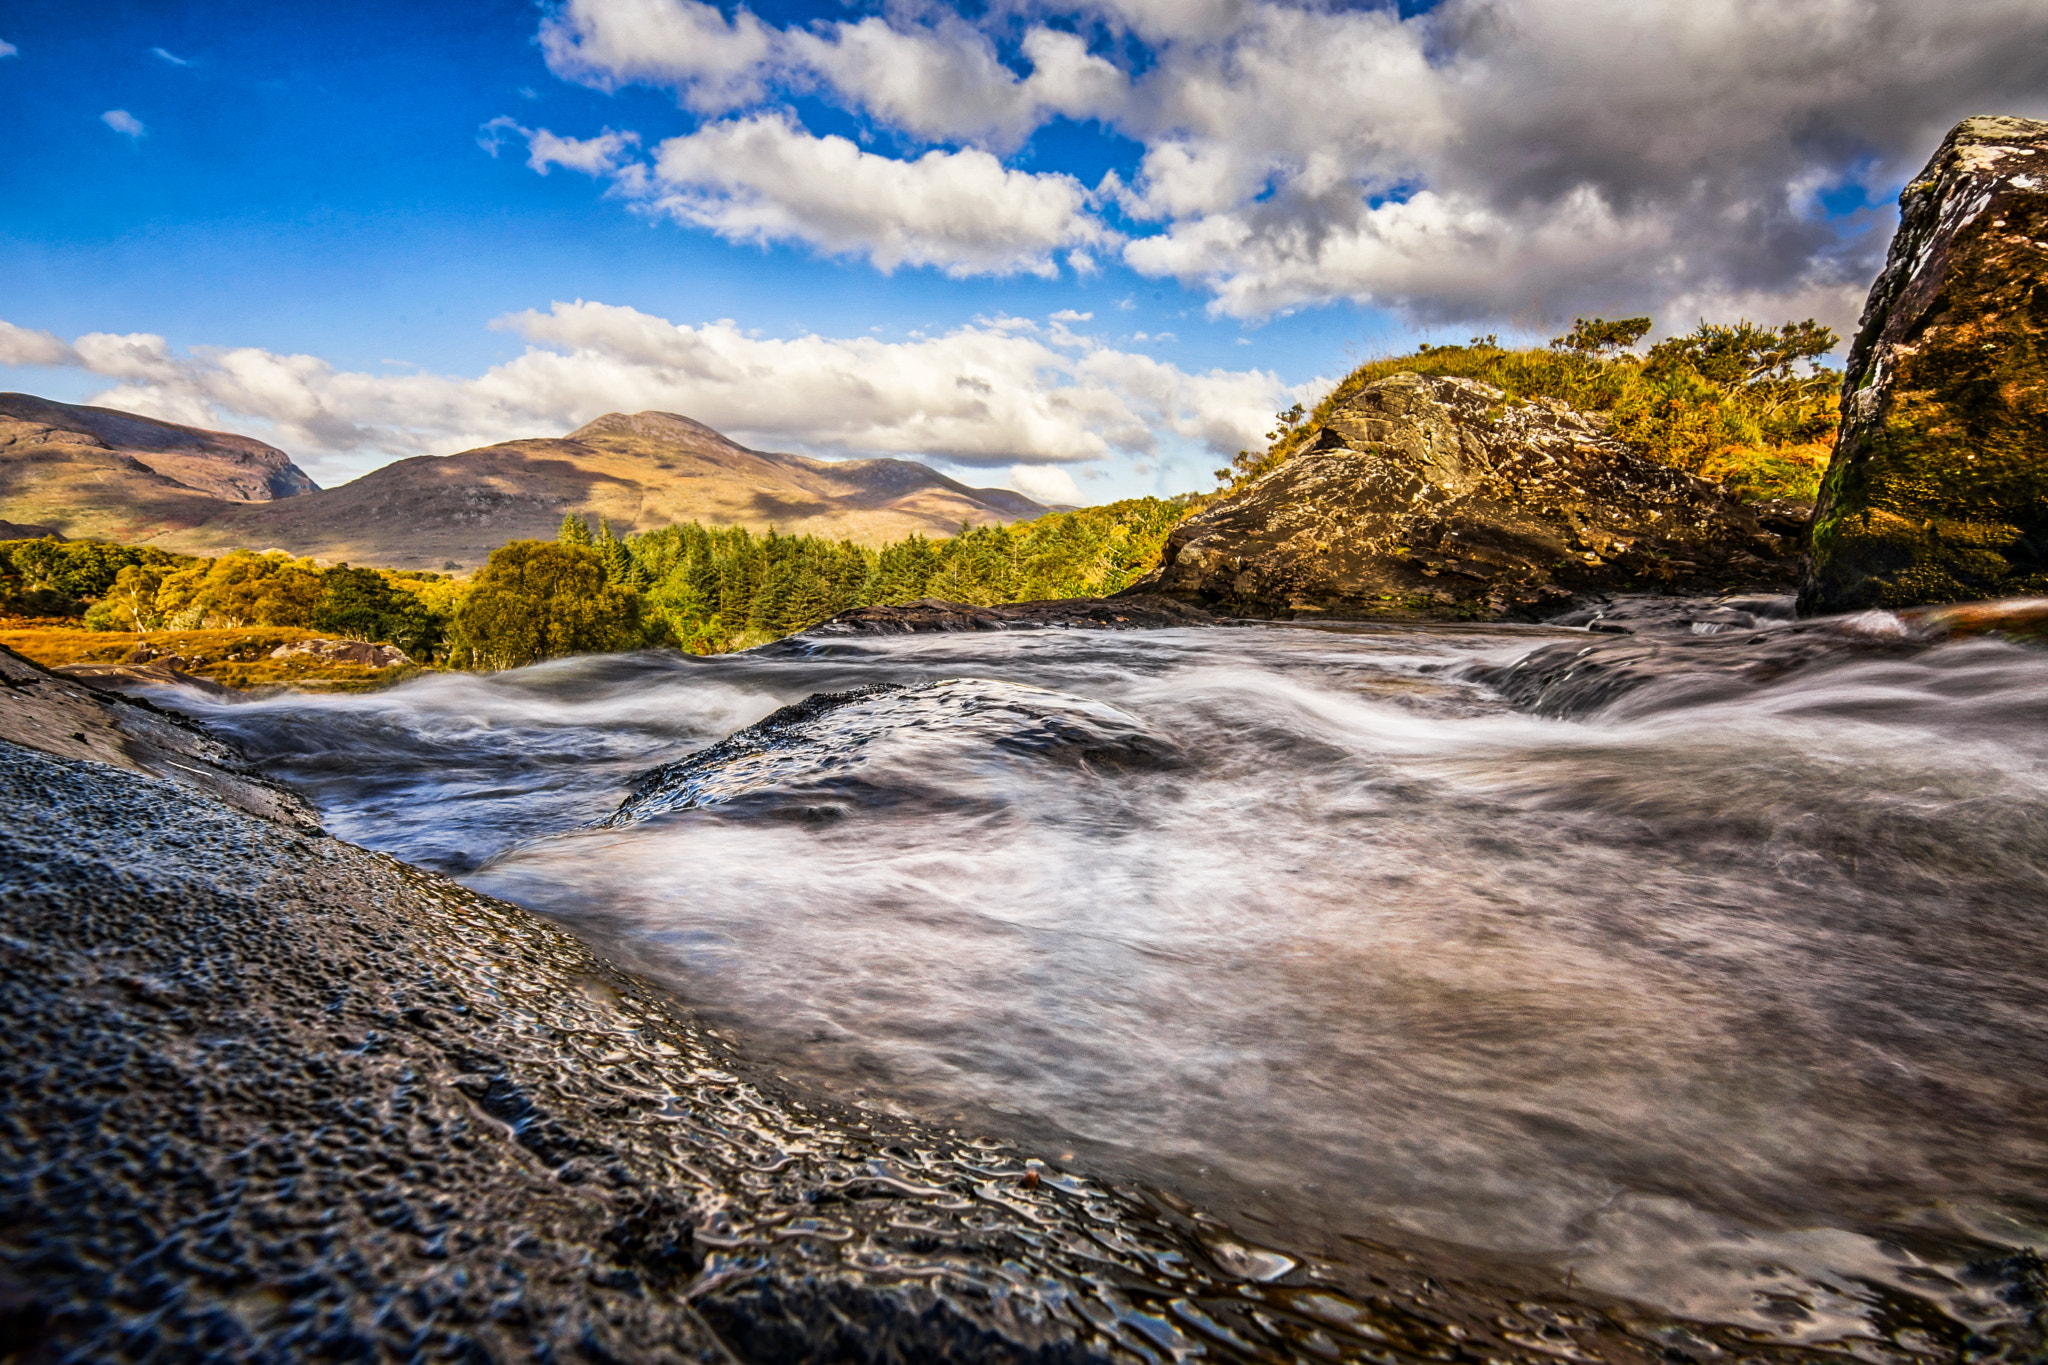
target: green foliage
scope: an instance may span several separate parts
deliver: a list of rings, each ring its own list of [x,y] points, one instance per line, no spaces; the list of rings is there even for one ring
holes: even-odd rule
[[[327,570],[319,579],[320,595],[312,607],[305,624],[321,632],[364,641],[393,643],[412,657],[428,656],[443,643],[445,622],[418,596],[395,587],[389,574],[370,569],[354,569],[343,565]],[[282,621],[267,621],[263,624],[290,624]]]
[[[592,538],[587,522],[578,514],[570,513],[565,515],[557,535],[557,542],[566,545],[589,546],[592,542]]]
[[[938,542],[915,534],[875,551],[851,543],[806,536],[754,535],[743,528],[711,530],[691,522],[625,539],[638,575],[651,585],[645,594],[650,639],[663,638],[693,652],[706,653],[742,648],[794,633],[855,606],[904,604],[928,596],[978,605],[1113,593],[1127,587],[1155,564],[1167,530],[1185,514],[1191,500],[1145,498],[1051,516],[1006,527],[963,526],[958,536]]]
[[[1703,323],[1694,332],[1659,343],[1641,358],[1627,351],[1649,330],[1647,318],[1581,320],[1547,348],[1507,349],[1488,336],[1464,346],[1421,346],[1416,353],[1370,361],[1352,372],[1302,421],[1281,419],[1265,452],[1243,452],[1217,476],[1229,492],[1251,482],[1308,446],[1340,405],[1374,382],[1404,372],[1477,379],[1503,389],[1511,402],[1550,398],[1611,418],[1610,432],[1647,457],[1725,484],[1741,496],[1813,499],[1826,463],[1825,448],[1838,422],[1837,374],[1820,368],[1819,359],[1838,342],[1833,332],[1813,320],[1766,327],[1744,321],[1730,326]]]
[[[105,596],[125,568],[140,565],[160,570],[192,561],[153,547],[120,545],[98,541],[60,542],[50,537],[36,540],[0,542],[0,610],[22,615],[57,616],[81,614],[89,601]]]
[[[1607,356],[1630,349],[1653,328],[1652,318],[1640,316],[1609,321],[1601,318],[1576,319],[1573,326],[1566,334],[1551,341],[1550,347],[1583,355]]]
[[[536,541],[514,541],[493,552],[454,614],[459,652],[480,666],[506,668],[570,654],[616,651],[641,643],[639,598],[632,590],[606,582],[603,558],[591,547]]]

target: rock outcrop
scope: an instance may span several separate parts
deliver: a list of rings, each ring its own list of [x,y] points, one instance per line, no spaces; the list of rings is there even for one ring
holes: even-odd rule
[[[1959,124],[1901,196],[1902,219],[1886,264],[1869,297],[1844,372],[1842,423],[1813,524],[1813,570],[1801,594],[1801,610],[1816,613],[2048,592],[2048,123],[1980,116]]]
[[[1647,590],[1700,592],[1795,582],[1799,574],[1795,525],[1770,525],[1717,487],[1641,457],[1605,434],[1599,420],[1552,401],[1510,402],[1499,389],[1467,379],[1399,374],[1367,387],[1337,410],[1309,447],[1241,491],[1205,508],[1169,533],[1161,567],[1133,589],[1169,594],[1235,615],[1419,618],[1540,618],[1565,609],[1576,595]]]

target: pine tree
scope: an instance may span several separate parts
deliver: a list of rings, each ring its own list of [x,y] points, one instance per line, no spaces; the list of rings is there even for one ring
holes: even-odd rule
[[[557,543],[568,545],[587,546],[592,545],[592,537],[586,521],[578,514],[570,513],[565,515],[558,532]]]

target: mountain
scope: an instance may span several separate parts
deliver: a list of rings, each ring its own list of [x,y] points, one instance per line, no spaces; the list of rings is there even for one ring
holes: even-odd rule
[[[397,568],[474,567],[496,546],[513,539],[554,537],[566,512],[605,517],[619,534],[690,520],[880,543],[910,534],[952,535],[963,521],[1003,524],[1044,515],[1048,508],[1008,490],[969,487],[910,460],[884,459],[838,462],[749,450],[702,424],[676,414],[647,412],[603,416],[562,438],[516,440],[450,455],[400,460],[331,490],[260,505],[224,506],[202,525],[189,523],[152,541],[170,549],[211,555],[233,547],[282,548],[303,555]]]
[[[132,541],[199,524],[236,505],[268,502],[319,493],[318,487],[285,453],[253,438],[154,420],[113,409],[66,404],[19,393],[0,393],[0,520],[30,529],[50,528],[72,538],[93,537]]]

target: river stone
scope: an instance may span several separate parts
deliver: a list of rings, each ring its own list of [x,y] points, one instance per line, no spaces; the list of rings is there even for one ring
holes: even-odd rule
[[[1634,591],[1708,592],[1791,583],[1799,577],[1795,526],[1770,526],[1718,487],[1641,457],[1605,433],[1602,420],[1551,400],[1511,403],[1499,389],[1474,380],[1403,373],[1372,384],[1340,406],[1306,449],[1238,492],[1211,504],[1169,532],[1160,569],[1136,586],[1240,615],[1482,619],[1540,618],[1568,609],[1576,597]]]
[[[1901,196],[1902,218],[1884,269],[1872,289],[1844,370],[1843,419],[1814,521],[1812,570],[1801,594],[1801,609],[1810,614],[2048,592],[2048,123],[1980,116],[1960,123]]]
[[[1112,770],[1164,767],[1178,759],[1177,751],[1133,717],[1101,701],[1000,680],[945,679],[919,684],[882,684],[811,696],[684,758],[638,774],[620,807],[598,826],[620,829],[663,814],[744,804],[743,810],[800,810],[810,817],[859,806],[924,799],[927,768],[940,754],[969,755],[975,762],[1000,757]]]

